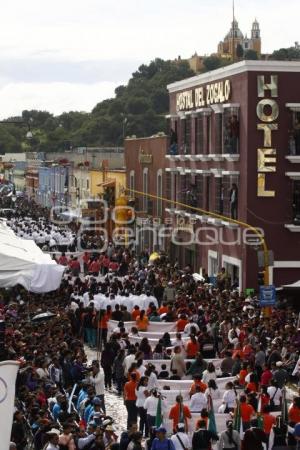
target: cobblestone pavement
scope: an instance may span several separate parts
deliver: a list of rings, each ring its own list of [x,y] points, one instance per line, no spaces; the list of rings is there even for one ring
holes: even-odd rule
[[[105,402],[107,415],[111,416],[114,420],[114,427],[116,430],[116,434],[119,435],[122,431],[126,430],[127,412],[124,403],[123,398],[117,395],[117,394],[113,389],[112,391],[106,390],[105,395]],[[87,355],[88,361],[93,361],[91,360],[97,359],[97,352],[92,350],[85,346],[85,351]]]

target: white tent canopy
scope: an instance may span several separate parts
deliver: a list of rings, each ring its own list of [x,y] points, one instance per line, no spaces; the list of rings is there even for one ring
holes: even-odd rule
[[[41,249],[31,240],[25,240],[17,237],[11,229],[7,226],[5,222],[0,222],[0,287],[12,287],[19,284],[29,291],[37,293],[49,292],[57,289],[60,285],[62,277],[65,267],[57,264],[49,254],[43,253]]]

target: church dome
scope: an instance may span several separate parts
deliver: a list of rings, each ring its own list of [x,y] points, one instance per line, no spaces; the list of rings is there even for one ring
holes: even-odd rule
[[[226,35],[225,40],[228,39],[232,39],[233,37],[235,38],[242,39],[244,38],[243,34],[240,29],[239,29],[237,20],[235,18],[232,24],[231,28],[228,34]],[[233,35],[234,32],[234,37]]]

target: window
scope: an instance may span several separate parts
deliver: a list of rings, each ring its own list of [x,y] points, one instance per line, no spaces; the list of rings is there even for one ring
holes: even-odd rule
[[[293,222],[298,225],[299,223],[300,225],[300,181],[298,180],[294,180],[293,183]]]
[[[224,143],[223,145],[225,154],[235,154],[239,153],[239,137],[240,133],[239,114],[239,110],[236,106],[231,108],[226,108],[224,111],[224,118],[223,133]]]
[[[206,194],[205,209],[206,211],[210,211],[210,176],[206,177]]]
[[[197,202],[196,206],[200,208],[203,208],[203,179],[204,181],[203,175],[196,175],[194,181],[194,187],[195,189]]]
[[[234,219],[238,217],[238,176],[226,176],[222,179],[223,199],[223,212],[224,216],[230,217]],[[233,195],[232,193],[233,186],[236,186],[235,190],[237,191]]]
[[[148,194],[148,168],[144,168],[143,173],[143,193],[146,194]],[[145,195],[143,197],[143,211],[147,212],[148,210],[148,197]]]
[[[221,177],[215,177],[215,212],[219,214],[223,215],[224,209],[224,192],[223,181]]]
[[[290,155],[295,156],[300,156],[300,112],[296,111],[293,111],[292,118],[292,129],[289,134],[289,151]]]
[[[131,170],[129,176],[129,182],[130,196],[133,197],[135,196],[133,192],[135,189],[135,171],[133,170]]]
[[[211,149],[211,117],[212,116],[208,115],[206,117],[206,154],[209,154]]]
[[[218,154],[222,154],[223,150],[223,114],[219,113],[217,114],[215,114],[215,145],[214,153]]]
[[[89,190],[89,181],[87,178],[86,183],[86,189]]]
[[[162,171],[161,169],[157,171],[157,196],[160,197],[162,196],[162,190],[163,192],[162,185]],[[161,216],[162,214],[162,200],[158,199],[157,200],[157,216]]]
[[[183,153],[186,154],[190,154],[191,150],[191,120],[190,116],[185,119],[185,125],[184,140],[184,144]]]
[[[204,132],[203,127],[204,125],[203,116],[201,113],[201,115],[195,118],[195,135],[196,139],[195,153],[198,154],[203,154],[204,152]]]
[[[171,207],[174,208],[177,200],[177,176],[175,173],[171,173],[171,184],[170,199],[172,200]]]

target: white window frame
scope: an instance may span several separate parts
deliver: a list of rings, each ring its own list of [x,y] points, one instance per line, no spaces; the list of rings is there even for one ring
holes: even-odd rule
[[[157,197],[162,197],[163,189],[163,176],[162,169],[159,169],[157,172]],[[157,215],[159,218],[162,214],[162,200],[158,199],[157,200]]]
[[[213,277],[217,276],[217,273],[213,273],[212,269],[213,265],[212,264],[212,260],[213,260],[217,261],[217,269],[218,271],[218,252],[213,250],[208,250],[208,275],[209,277]]]
[[[148,194],[149,185],[149,181],[148,172],[149,172],[148,168],[144,168],[143,171],[143,193],[146,194]],[[143,197],[143,211],[147,212],[148,210],[148,197],[145,195]]]
[[[242,291],[242,262],[240,259],[233,257],[225,255],[222,255],[222,267],[225,267],[226,264],[230,264],[238,267],[239,271],[239,290]]]

